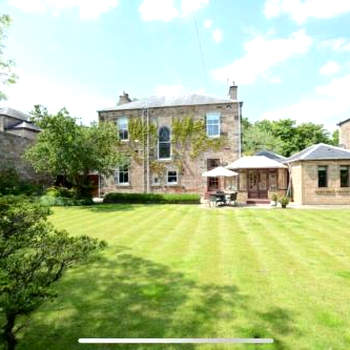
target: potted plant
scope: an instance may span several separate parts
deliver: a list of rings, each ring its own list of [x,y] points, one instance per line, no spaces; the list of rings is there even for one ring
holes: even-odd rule
[[[289,203],[289,198],[286,196],[282,196],[284,197],[280,198],[279,202],[280,202],[282,208],[286,208]]]
[[[278,197],[276,193],[272,193],[270,199],[271,197],[271,203],[270,201],[271,206],[277,206],[278,198]]]

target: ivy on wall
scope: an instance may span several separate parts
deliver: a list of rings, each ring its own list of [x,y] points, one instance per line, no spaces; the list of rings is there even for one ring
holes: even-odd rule
[[[176,117],[172,118],[171,132],[172,152],[174,161],[180,173],[183,172],[187,160],[194,160],[202,153],[209,150],[218,151],[224,147],[227,143],[227,137],[223,136],[216,138],[211,138],[206,135],[205,120],[196,120],[190,116],[180,118]],[[150,121],[148,126],[143,118],[129,118],[128,127],[129,137],[129,141],[124,144],[129,157],[134,160],[137,164],[142,164],[145,156],[147,139],[147,135],[149,135],[150,168],[152,172],[160,176],[164,175],[166,169],[166,165],[156,159],[158,139],[157,126],[154,122]]]
[[[182,118],[173,118],[172,123],[172,139],[174,159],[178,166],[180,172],[182,172],[188,155],[191,160],[195,159],[204,152],[209,150],[218,151],[224,147],[227,143],[227,138],[223,136],[216,138],[211,138],[206,135],[205,120],[195,120],[190,116]]]

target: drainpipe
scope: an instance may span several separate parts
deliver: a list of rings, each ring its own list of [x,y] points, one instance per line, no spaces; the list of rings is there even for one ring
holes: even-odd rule
[[[146,193],[150,193],[150,171],[149,152],[150,137],[149,132],[149,109],[147,109],[146,112],[146,128],[147,132],[146,137],[146,177]]]
[[[242,138],[241,126],[242,120],[242,110],[243,102],[239,102],[238,115],[238,157],[240,158],[242,154],[242,146],[241,148]]]

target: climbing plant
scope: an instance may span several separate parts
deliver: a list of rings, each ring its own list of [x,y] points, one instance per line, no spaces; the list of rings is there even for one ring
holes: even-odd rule
[[[144,159],[144,154],[146,146],[147,140],[147,135],[149,135],[149,142],[150,154],[154,152],[157,141],[157,128],[155,124],[151,122],[147,125],[146,121],[140,118],[130,118],[128,122],[129,142],[125,143],[129,157],[133,159],[136,163],[140,164]]]
[[[173,117],[172,124],[172,139],[174,159],[177,164],[179,171],[183,171],[186,159],[188,153],[191,160],[195,159],[202,153],[209,150],[218,151],[227,144],[227,138],[223,136],[216,138],[211,138],[207,136],[205,126],[205,120],[195,120],[190,116],[182,118]]]

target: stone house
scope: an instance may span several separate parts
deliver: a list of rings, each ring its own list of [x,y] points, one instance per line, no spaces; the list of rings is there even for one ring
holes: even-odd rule
[[[242,103],[237,98],[237,86],[233,84],[229,89],[229,98],[218,98],[204,95],[194,94],[176,97],[152,97],[140,100],[131,101],[128,94],[124,93],[120,98],[118,105],[114,107],[98,111],[99,122],[113,122],[117,125],[121,142],[127,147],[130,142],[129,136],[130,132],[129,127],[132,120],[138,119],[155,126],[158,140],[156,146],[152,148],[149,144],[143,144],[137,145],[134,141],[134,150],[140,157],[141,161],[137,161],[132,157],[129,165],[116,170],[113,177],[101,179],[100,188],[100,195],[110,192],[146,192],[207,193],[219,189],[220,183],[219,178],[202,178],[202,173],[219,165],[227,165],[241,156],[241,115]],[[208,149],[199,154],[195,159],[191,159],[188,151],[184,156],[182,170],[178,165],[175,158],[172,130],[174,118],[180,119],[191,116],[195,120],[203,120],[206,135],[211,139],[225,138],[225,143],[219,150]]]
[[[40,130],[39,128],[29,121],[29,116],[21,112],[11,108],[0,108],[0,171],[2,167],[14,167],[22,178],[33,181],[38,180],[38,176],[34,171],[34,170],[22,157],[25,151],[34,141]]]
[[[301,205],[308,204],[350,204],[350,150],[321,143],[322,144],[313,145],[296,154],[284,161],[289,167],[291,176],[292,194],[294,202]]]

